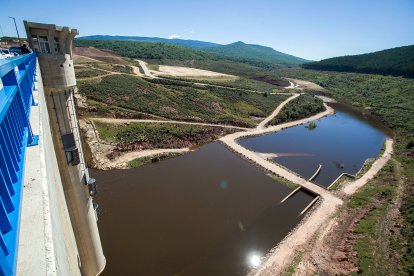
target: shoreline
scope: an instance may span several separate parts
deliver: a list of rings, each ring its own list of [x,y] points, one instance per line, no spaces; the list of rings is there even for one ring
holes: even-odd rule
[[[311,210],[291,232],[276,246],[267,254],[262,266],[258,270],[254,272],[254,275],[278,275],[283,274],[292,262],[297,252],[300,252],[303,247],[310,246],[308,242],[318,234],[318,238],[325,235],[330,230],[329,226],[333,224],[336,218],[334,215],[349,197],[373,178],[388,161],[391,157],[393,152],[393,139],[386,139],[386,148],[383,154],[379,157],[365,174],[358,179],[347,183],[340,191],[344,192],[347,195],[344,201],[329,191],[321,195],[321,200],[314,205]]]
[[[221,142],[227,148],[255,166],[264,170],[264,172],[274,174],[295,184],[319,196],[319,200],[304,214],[300,222],[274,247],[262,258],[262,265],[256,269],[250,271],[248,275],[278,275],[283,274],[292,262],[298,252],[303,251],[312,239],[324,232],[329,232],[328,226],[332,224],[335,219],[335,215],[339,209],[348,198],[377,174],[391,157],[393,143],[393,139],[387,139],[385,145],[385,151],[360,178],[346,183],[339,191],[341,195],[310,182],[297,174],[276,163],[270,161],[262,154],[249,150],[241,146],[238,141],[244,137],[259,136],[304,124],[334,114],[336,110],[324,103],[325,111],[321,112],[309,117],[273,126],[265,127],[260,122],[256,128],[246,129],[226,135],[216,140]],[[154,149],[128,152],[109,160],[107,156],[116,146],[102,143],[92,121],[83,120],[81,125],[95,163],[95,167],[102,170],[119,169],[127,169],[127,162],[137,158],[151,156],[162,153],[177,152],[190,152],[191,148],[173,149]],[[269,118],[277,116],[287,103],[301,94],[297,94],[290,97],[280,105],[266,118],[261,122],[266,122]]]
[[[343,205],[344,201],[375,176],[390,158],[393,151],[393,139],[387,139],[385,144],[386,148],[383,154],[379,156],[372,166],[360,178],[349,182],[340,190],[346,195],[344,200],[337,196],[333,192],[312,183],[276,164],[265,159],[255,152],[249,150],[239,145],[237,141],[243,137],[256,136],[279,131],[325,117],[335,113],[334,109],[325,104],[326,110],[310,117],[262,129],[254,129],[243,132],[237,132],[221,138],[220,141],[233,151],[238,153],[242,158],[246,159],[253,164],[303,187],[320,196],[320,198],[316,203],[305,215],[298,225],[288,233],[283,240],[267,253],[263,260],[263,264],[258,269],[250,271],[249,275],[278,275],[283,274],[292,262],[297,252],[308,244],[310,240],[314,238],[324,225],[331,225],[337,211]]]

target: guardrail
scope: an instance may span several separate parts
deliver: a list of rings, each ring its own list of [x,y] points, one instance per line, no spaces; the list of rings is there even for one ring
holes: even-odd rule
[[[33,53],[12,58],[0,60],[0,76],[1,80],[0,85],[0,275],[14,275],[16,271],[18,241],[24,167],[26,147],[38,144],[38,136],[33,135],[29,119],[31,106],[35,105],[32,94],[34,87],[36,67],[36,55]]]

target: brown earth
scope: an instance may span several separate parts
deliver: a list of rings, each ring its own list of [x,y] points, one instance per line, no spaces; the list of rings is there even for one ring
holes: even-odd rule
[[[109,50],[105,50],[99,49],[92,47],[74,47],[73,50],[74,58],[76,62],[77,57],[80,56],[92,58],[100,61],[117,64],[122,64],[127,65],[128,63],[126,60],[117,54]]]
[[[379,218],[379,225],[377,245],[375,250],[372,254],[377,263],[373,270],[384,275],[397,275],[398,271],[402,271],[401,262],[401,251],[392,249],[391,240],[401,239],[401,231],[402,219],[399,209],[401,206],[404,187],[404,181],[401,174],[401,167],[399,163],[394,160],[396,165],[394,174],[379,180],[373,180],[372,185],[382,184],[386,183],[396,187],[396,195],[391,203],[387,203],[386,198],[380,195],[365,206],[353,209],[346,206],[342,207],[337,217],[319,233],[319,236],[313,239],[301,251],[302,259],[295,272],[295,275],[349,275],[355,273],[359,273],[359,260],[356,248],[356,243],[359,239],[365,237],[361,234],[354,232],[356,225],[372,211],[378,209],[385,204],[389,205],[386,210],[385,215]]]
[[[263,76],[259,77],[254,77],[251,79],[259,81],[264,82],[275,85],[282,87],[288,87],[290,85],[289,81],[281,80],[277,79],[273,79],[266,77]]]
[[[297,88],[302,89],[306,89],[316,91],[325,92],[326,90],[326,89],[315,83],[308,81],[296,79],[290,78],[286,78],[286,79],[295,83],[300,87]]]
[[[118,168],[122,169],[127,167],[127,162],[137,158],[155,155],[163,153],[172,153],[189,151],[189,149],[204,143],[213,141],[224,135],[240,130],[236,127],[215,125],[180,122],[177,123],[182,124],[199,125],[209,127],[210,131],[203,133],[192,135],[193,134],[186,135],[160,143],[142,142],[123,144],[115,144],[106,142],[101,140],[93,122],[101,120],[98,118],[84,119],[79,120],[84,140],[88,146],[85,148],[88,165],[94,168],[105,170]],[[134,119],[126,120],[106,118],[101,118],[105,123],[123,124],[127,124]],[[142,123],[148,122],[171,123],[171,121],[160,121],[142,120]]]

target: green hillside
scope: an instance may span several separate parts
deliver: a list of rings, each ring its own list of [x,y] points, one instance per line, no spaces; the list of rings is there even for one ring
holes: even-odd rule
[[[318,62],[314,62],[302,65],[305,69],[313,69],[330,71],[349,72],[353,72],[388,75],[414,78],[414,45],[410,46],[407,46],[394,48],[367,54],[349,56],[337,57],[323,60]]]
[[[176,60],[180,61],[193,60],[215,60],[219,58],[216,55],[209,53],[177,45],[162,43],[146,42],[126,41],[104,40],[92,40],[78,39],[74,41],[74,46],[94,47],[101,49],[109,49],[122,56],[132,58],[159,60]]]
[[[110,40],[129,41],[152,42],[158,42],[162,43],[173,44],[187,47],[192,48],[203,48],[215,46],[221,45],[220,44],[209,42],[195,40],[179,39],[171,39],[156,37],[152,37],[130,36],[122,36],[100,35],[92,35],[90,36],[86,36],[77,38],[80,40],[86,39],[87,40]]]
[[[216,54],[230,58],[234,60],[246,63],[256,66],[266,68],[272,68],[280,66],[280,65],[285,66],[300,65],[309,61],[298,57],[297,57],[283,53],[277,51],[269,47],[259,45],[247,44],[239,41],[231,44],[220,46],[216,46],[202,49],[207,52]]]
[[[98,40],[76,39],[73,46],[95,47],[102,49],[109,49],[122,56],[150,60],[158,60],[162,63],[174,61],[173,63],[177,63],[185,61],[191,61],[191,63],[202,61],[217,61],[224,60],[242,63],[266,69],[288,66],[295,66],[307,62],[306,60],[276,51],[271,48],[258,45],[252,45],[239,42],[223,46],[216,46],[205,48],[196,49],[168,43],[132,41],[104,40]]]

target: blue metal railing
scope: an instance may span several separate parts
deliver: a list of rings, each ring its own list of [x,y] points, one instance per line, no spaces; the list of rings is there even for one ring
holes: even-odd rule
[[[0,87],[0,274],[7,275],[12,275],[16,274],[17,253],[23,180],[23,175],[26,147],[37,144],[38,137],[33,134],[29,123],[30,108],[34,103],[32,93],[34,88],[36,65],[36,55],[33,53],[8,59],[0,60],[0,76],[1,80]]]

